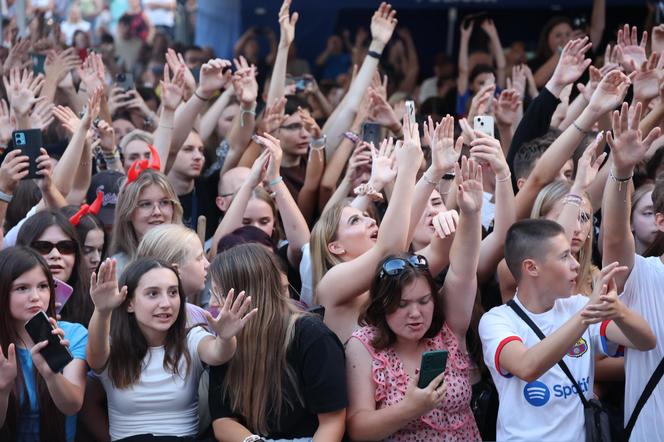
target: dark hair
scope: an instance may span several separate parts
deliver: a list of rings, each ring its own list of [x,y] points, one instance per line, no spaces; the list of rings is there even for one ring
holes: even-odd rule
[[[508,229],[504,247],[506,263],[510,271],[517,282],[521,279],[521,264],[525,259],[534,258],[540,258],[546,254],[548,250],[544,245],[545,241],[565,233],[563,227],[555,221],[543,219],[526,219],[517,222]]]
[[[218,243],[217,251],[220,253],[242,244],[248,244],[253,243],[265,246],[276,252],[271,239],[264,231],[257,227],[249,225],[237,228],[231,233],[221,238]]]
[[[549,47],[548,43],[548,39],[549,35],[554,27],[562,23],[566,23],[572,27],[572,24],[569,18],[564,16],[555,16],[548,20],[542,29],[539,36],[536,54],[537,58],[541,61],[544,62],[551,57],[553,53]]]
[[[137,286],[144,275],[154,269],[164,268],[172,271],[177,276],[180,306],[176,320],[167,333],[163,365],[164,369],[184,378],[189,374],[191,363],[191,356],[187,347],[187,327],[186,300],[179,275],[172,265],[164,261],[152,258],[140,258],[128,265],[120,278],[120,286],[127,286],[127,295],[122,304],[113,311],[111,323],[110,338],[111,343],[108,364],[108,374],[114,386],[119,389],[129,388],[139,380],[143,367],[143,362],[149,347],[146,339],[139,327],[134,314],[127,311],[128,306],[130,301],[135,298]],[[181,374],[179,364],[183,356],[186,362],[185,371]]]
[[[562,132],[557,129],[552,128],[543,135],[524,143],[519,147],[514,159],[514,173],[516,179],[528,177],[532,171],[536,162]]]
[[[74,228],[77,234],[78,240],[79,243],[83,252],[88,233],[93,230],[98,229],[102,231],[104,236],[104,242],[100,259],[103,260],[106,255],[108,240],[104,225],[97,215],[92,214],[88,214],[81,217],[79,223]],[[76,206],[67,206],[61,209],[62,213],[69,218],[75,214],[80,208]]]
[[[8,205],[5,220],[5,231],[7,231],[16,225],[24,218],[31,208],[37,204],[41,198],[41,192],[34,180],[21,180],[13,194],[12,200]]]
[[[664,173],[662,173],[656,177],[655,186],[652,192],[653,210],[654,208],[655,213],[664,213]]]
[[[299,107],[303,109],[312,110],[306,98],[296,95],[287,95],[286,97],[287,101],[285,107],[285,113],[288,115],[292,115],[296,113]]]
[[[48,282],[50,295],[46,313],[49,317],[55,317],[55,305],[54,282],[47,264],[43,258],[35,251],[27,247],[18,246],[4,249],[0,253],[0,314],[0,345],[4,355],[8,355],[8,346],[13,343],[16,347],[20,340],[19,331],[14,328],[15,321],[11,318],[10,309],[11,288],[14,281],[23,274],[35,268],[41,268]],[[37,370],[33,370],[36,382],[37,398],[39,406],[39,429],[41,438],[57,441],[65,441],[65,417],[57,408],[53,401],[43,378]],[[0,430],[0,440],[18,440],[18,423],[23,415],[29,411],[29,401],[21,398],[29,398],[24,377],[24,371],[21,365],[21,358],[16,356],[17,370],[15,385],[10,394],[4,424]]]
[[[387,323],[387,315],[393,313],[398,308],[403,290],[406,286],[419,278],[424,279],[429,286],[434,306],[431,324],[423,338],[431,338],[439,333],[445,321],[442,303],[442,299],[435,282],[428,269],[418,268],[408,265],[397,275],[380,277],[381,270],[384,262],[394,258],[404,258],[409,256],[408,254],[390,255],[382,261],[375,272],[375,276],[370,288],[370,297],[369,302],[360,318],[360,325],[367,325],[372,326],[377,330],[371,345],[379,351],[393,345],[396,341],[396,336]]]
[[[75,262],[69,280],[65,282],[74,288],[72,295],[60,313],[63,320],[79,323],[87,326],[94,310],[94,306],[89,295],[89,281],[84,277],[82,253],[77,233],[67,217],[58,211],[46,210],[33,215],[25,221],[18,233],[16,243],[29,247],[40,237],[47,228],[54,226],[59,227],[63,233],[76,243],[75,252]]]
[[[475,79],[480,75],[486,73],[491,73],[495,75],[496,75],[496,70],[491,66],[484,64],[476,64],[478,65],[474,66],[470,73],[469,78],[469,84],[472,84]]]

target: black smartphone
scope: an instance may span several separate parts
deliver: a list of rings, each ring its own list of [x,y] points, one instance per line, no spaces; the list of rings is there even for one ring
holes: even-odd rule
[[[436,350],[434,351],[428,351],[423,353],[422,356],[418,384],[418,388],[422,389],[428,387],[432,380],[445,371],[448,355],[448,350]]]
[[[133,75],[130,73],[121,73],[116,76],[116,82],[119,87],[126,91],[134,89],[135,85]]]
[[[34,75],[43,74],[45,73],[44,68],[46,56],[45,54],[34,53],[30,53],[30,55],[33,65],[33,71]]]
[[[325,307],[321,305],[317,305],[307,308],[307,312],[313,313],[317,315],[322,319],[324,318],[325,311]]]
[[[22,179],[39,179],[43,177],[37,173],[38,169],[36,159],[41,155],[40,150],[43,146],[42,133],[40,129],[30,129],[26,130],[13,131],[12,138],[15,149],[20,149],[23,155],[29,156],[29,174]]]
[[[299,93],[304,92],[311,81],[312,81],[311,78],[305,77],[296,77],[292,80],[294,80],[295,88],[297,93]]]
[[[25,328],[34,343],[38,343],[48,339],[48,345],[40,352],[53,372],[59,373],[74,359],[68,348],[61,344],[59,336],[51,333],[54,328],[48,319],[47,315],[42,310],[25,323]]]
[[[378,147],[381,141],[381,126],[376,123],[364,122],[362,128],[362,140],[369,143],[373,143],[376,148]]]

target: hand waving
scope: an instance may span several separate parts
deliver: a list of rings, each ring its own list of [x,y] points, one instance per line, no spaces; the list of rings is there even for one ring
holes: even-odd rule
[[[596,114],[601,115],[614,109],[621,104],[631,83],[631,79],[621,72],[617,71],[610,71],[600,82],[591,97],[588,108]]]
[[[247,107],[252,106],[256,100],[258,95],[258,84],[256,80],[256,67],[253,65],[249,66],[247,60],[242,56],[234,61],[237,71],[233,76],[232,81],[237,100]]]
[[[647,61],[643,62],[640,66],[636,66],[635,62],[631,59],[632,68],[636,73],[632,81],[633,81],[634,96],[637,101],[645,102],[657,97],[659,90],[659,79],[657,66],[661,55],[657,53],[653,53]]]
[[[598,173],[599,169],[608,154],[601,152],[602,146],[601,142],[603,139],[603,132],[599,132],[595,139],[586,149],[578,161],[576,175],[572,189],[572,193],[579,195],[584,194],[593,182]]]
[[[220,313],[215,319],[209,312],[205,311],[209,326],[217,335],[220,339],[231,339],[239,333],[251,318],[257,314],[258,310],[257,308],[250,310],[251,304],[251,297],[245,297],[245,292],[241,291],[236,299],[233,298],[235,294],[234,289],[230,289],[226,298],[220,306]]]
[[[369,144],[365,142],[360,143],[369,146],[371,154],[371,182],[376,190],[380,190],[393,181],[396,176],[396,171],[394,167],[395,161],[393,154],[393,147],[390,139],[382,142],[378,150],[377,151],[373,143]]]
[[[295,36],[295,26],[300,15],[296,12],[290,14],[290,10],[291,0],[284,0],[280,9],[278,17],[280,28],[280,46],[285,47],[289,47],[294,40]]]
[[[453,169],[459,158],[463,143],[463,138],[459,137],[455,144],[454,137],[454,118],[447,114],[440,123],[436,124],[435,129],[433,121],[429,115],[428,122],[424,122],[424,138],[428,143],[431,149],[431,166],[436,176],[440,175]]]
[[[458,187],[457,198],[457,205],[462,213],[476,213],[480,211],[482,206],[483,198],[482,169],[472,158],[469,160],[464,156],[462,159],[461,166],[455,165],[455,181]]]
[[[44,83],[44,77],[40,74],[35,78],[32,72],[25,70],[21,71],[15,68],[10,71],[9,77],[2,77],[11,107],[17,115],[27,115],[33,105],[39,101],[38,95]]]
[[[232,73],[230,69],[231,63],[230,61],[217,58],[218,59],[213,59],[202,65],[200,72],[200,79],[199,88],[203,94],[203,98],[208,98],[215,92],[225,87],[231,80]]]
[[[643,32],[641,41],[639,44],[637,26],[632,26],[630,34],[630,28],[628,24],[625,24],[623,28],[618,31],[617,39],[617,43],[622,50],[622,57],[621,64],[625,71],[629,73],[635,68],[632,66],[640,66],[647,61],[646,48],[648,37],[647,31]]]
[[[99,267],[98,273],[93,272],[90,281],[90,295],[97,311],[104,313],[109,314],[123,303],[127,294],[127,287],[118,288],[118,281],[116,275],[116,270],[117,264],[115,259],[107,258]]]
[[[164,108],[174,112],[182,100],[184,94],[185,78],[185,70],[183,66],[179,66],[172,76],[171,76],[168,62],[164,67],[164,75],[163,80],[160,81],[162,94],[161,98]]]
[[[387,44],[391,38],[397,24],[396,13],[389,4],[382,2],[372,18],[370,28],[373,39],[379,41],[383,46]]]
[[[644,139],[638,127],[641,118],[642,108],[641,103],[637,103],[630,121],[628,117],[629,111],[627,103],[623,103],[622,107],[620,112],[614,111],[612,118],[612,131],[607,134],[607,142],[610,147],[616,172],[622,176],[630,174],[633,169],[644,157],[653,141],[659,137],[660,133],[660,127],[653,128]]]
[[[586,37],[569,41],[564,47],[551,79],[556,84],[563,87],[578,80],[593,60],[585,58],[586,52],[591,48],[592,44],[588,42],[589,38]]]

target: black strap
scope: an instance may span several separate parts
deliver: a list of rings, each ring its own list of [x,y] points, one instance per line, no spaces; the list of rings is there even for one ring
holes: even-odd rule
[[[506,304],[512,308],[515,312],[536,334],[542,341],[546,337],[538,327],[513,299]],[[590,405],[577,382],[569,369],[562,359],[558,363],[558,365],[563,371],[575,387],[576,388],[580,399],[583,404],[584,408],[588,408]]]
[[[638,417],[642,409],[651,395],[664,374],[664,358],[663,358],[648,381],[644,390],[638,400],[625,429],[626,440],[628,440],[635,425]]]

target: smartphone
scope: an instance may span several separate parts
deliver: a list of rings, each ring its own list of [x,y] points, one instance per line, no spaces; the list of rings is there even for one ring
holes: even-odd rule
[[[436,350],[424,352],[422,356],[418,384],[418,388],[424,389],[430,384],[432,380],[445,371],[448,355],[448,350]]]
[[[373,143],[375,147],[378,147],[381,141],[381,126],[376,123],[364,122],[362,128],[362,140],[369,143]]]
[[[54,277],[55,288],[56,314],[60,314],[61,311],[68,300],[71,296],[73,292],[73,288],[66,283]]]
[[[406,112],[408,116],[411,125],[415,124],[416,120],[415,105],[414,101],[410,100],[406,100],[405,103]]]
[[[321,305],[314,305],[316,306],[309,307],[306,311],[317,315],[322,319],[324,318],[325,311],[325,307]]]
[[[47,316],[42,310],[25,323],[25,328],[34,343],[38,343],[47,340],[49,341],[47,346],[40,352],[53,372],[59,373],[74,359],[68,348],[60,344],[60,340],[59,336],[52,334],[53,326],[49,321]]]
[[[491,116],[475,116],[473,123],[473,129],[477,131],[482,132],[491,136],[494,137],[494,118]]]
[[[133,75],[130,73],[121,73],[116,76],[116,82],[119,87],[126,91],[130,90],[135,88],[135,85]]]
[[[38,170],[36,161],[37,157],[41,154],[40,150],[43,145],[42,137],[42,133],[40,129],[29,129],[25,130],[14,131],[12,135],[14,149],[20,149],[23,155],[29,156],[29,174],[22,179],[39,179],[43,177],[37,173]]]
[[[45,65],[46,55],[37,53],[30,53],[31,58],[33,66],[33,71],[34,75],[45,74],[44,65]]]
[[[81,48],[83,49],[78,49],[78,55],[81,61],[84,62],[87,58],[89,54],[88,53],[88,49],[86,48]]]
[[[295,77],[294,79],[295,89],[297,93],[299,93],[304,92],[311,81],[311,79],[306,77]]]

